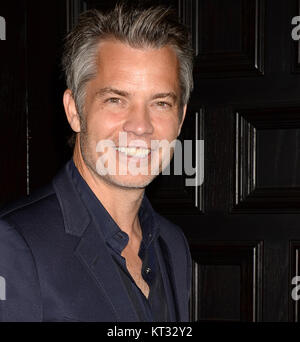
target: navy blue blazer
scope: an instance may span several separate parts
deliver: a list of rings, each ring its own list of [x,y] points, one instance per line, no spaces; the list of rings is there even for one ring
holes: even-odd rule
[[[5,297],[0,298],[0,321],[60,321],[137,322],[138,318],[112,258],[103,239],[98,231],[74,186],[66,169],[68,163],[53,180],[51,184],[38,191],[24,200],[21,200],[0,213],[0,277],[4,277],[6,290]],[[172,321],[189,321],[188,303],[191,281],[191,258],[187,242],[181,229],[156,213],[155,218],[159,224],[160,236],[157,241],[163,252],[158,254],[158,259],[162,269],[163,282],[169,274],[174,294],[166,293],[168,303],[175,297],[176,317],[171,317]]]

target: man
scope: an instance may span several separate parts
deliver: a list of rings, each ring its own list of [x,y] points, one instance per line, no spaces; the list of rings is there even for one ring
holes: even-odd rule
[[[0,274],[6,281],[6,298],[0,302],[0,321],[188,321],[188,305],[191,276],[191,258],[186,240],[180,229],[154,212],[144,193],[145,188],[170,160],[170,148],[162,147],[161,140],[172,142],[179,134],[185,116],[187,103],[192,86],[192,57],[185,29],[175,21],[171,12],[163,7],[147,9],[134,9],[121,5],[104,15],[95,10],[86,12],[81,16],[78,24],[67,37],[63,61],[68,86],[63,99],[67,119],[76,136],[73,158],[54,179],[51,184],[3,212],[0,224]]]

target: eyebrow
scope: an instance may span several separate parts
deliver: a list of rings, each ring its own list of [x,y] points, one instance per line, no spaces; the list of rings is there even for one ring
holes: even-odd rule
[[[108,87],[100,89],[96,93],[96,95],[101,97],[102,96],[104,95],[113,93],[114,94],[125,97],[129,97],[130,94],[128,92],[109,87]]]
[[[110,87],[106,87],[97,91],[96,94],[97,96],[101,97],[107,94],[114,94],[125,97],[130,97],[130,93],[129,93],[125,91]],[[176,103],[178,98],[176,94],[173,92],[167,92],[165,93],[158,93],[152,96],[152,100],[164,98],[172,98],[172,100]]]
[[[166,93],[160,93],[156,94],[151,98],[155,100],[155,99],[166,98],[170,97],[176,104],[177,100],[177,97],[175,93],[173,92],[170,92]]]

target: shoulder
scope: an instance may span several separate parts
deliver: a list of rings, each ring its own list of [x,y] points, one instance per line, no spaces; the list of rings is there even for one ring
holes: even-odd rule
[[[186,238],[181,228],[177,225],[171,222],[171,221],[157,213],[155,213],[156,221],[159,227],[160,233],[162,237],[167,241],[165,242],[169,242],[172,244],[176,245],[176,247],[183,246],[188,249],[188,246]]]
[[[184,259],[186,262],[186,266],[188,269],[191,268],[191,254],[188,242],[181,228],[164,217],[156,213],[156,221],[159,226],[160,234],[161,237],[171,253],[174,259],[178,261],[181,265]]]
[[[7,221],[0,219],[0,277],[2,281],[1,293],[2,299],[0,307],[0,321],[10,322],[11,321],[40,321],[42,316],[40,289],[36,265],[31,251],[26,241],[14,226]]]
[[[164,217],[158,214],[157,214],[156,218],[160,229],[160,235],[163,241],[164,251],[168,250],[171,254],[169,256],[173,262],[176,273],[181,280],[177,280],[180,284],[182,280],[186,284],[187,294],[188,298],[190,294],[191,287],[192,267],[192,259],[190,250],[189,245],[185,236],[181,228]]]
[[[14,235],[17,240],[16,234],[20,236],[32,250],[41,250],[46,243],[61,236],[64,232],[64,221],[60,206],[55,192],[51,184],[34,192],[29,196],[13,202],[1,209],[0,214],[0,234],[2,234],[10,227],[15,230]]]
[[[6,296],[7,300],[0,302],[0,321],[42,321],[42,303],[40,278],[42,269],[46,270],[49,264],[44,262],[46,258],[53,258],[57,253],[57,249],[53,247],[60,236],[64,233],[63,224],[63,220],[56,194],[51,184],[34,192],[29,196],[13,202],[1,208],[0,215],[0,276],[5,280],[7,289]]]
[[[52,185],[50,184],[33,192],[32,195],[24,197],[18,200],[12,202],[6,205],[0,209],[0,220],[3,222],[15,222],[16,224],[29,223],[39,218],[43,218],[46,219],[53,215],[55,211],[59,210],[59,207],[56,195]]]

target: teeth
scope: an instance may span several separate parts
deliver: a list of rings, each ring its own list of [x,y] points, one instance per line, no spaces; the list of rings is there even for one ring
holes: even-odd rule
[[[142,148],[128,147],[130,148],[124,147],[119,147],[115,149],[119,150],[118,151],[123,153],[129,156],[133,156],[141,158],[146,157],[150,152],[150,150],[148,149]]]

